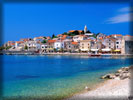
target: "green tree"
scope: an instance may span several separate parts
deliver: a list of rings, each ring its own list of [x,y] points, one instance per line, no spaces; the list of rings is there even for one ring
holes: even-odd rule
[[[24,48],[26,51],[28,48],[28,46],[26,44]]]
[[[5,48],[6,47],[2,46],[0,47],[0,51],[4,50]]]
[[[72,32],[72,34],[77,35],[81,34],[78,32],[80,31],[75,30],[77,31]]]
[[[86,33],[91,33],[90,29],[89,31],[88,29]]]
[[[4,48],[7,50],[9,49],[13,46],[8,46]]]
[[[47,39],[45,36],[42,38]]]
[[[67,32],[65,32],[61,35],[67,35]]]
[[[83,30],[82,30],[81,34],[85,34]]]
[[[52,40],[54,38],[56,38],[58,37],[53,34],[52,36]]]
[[[43,39],[42,43],[46,43],[48,41],[44,40]]]

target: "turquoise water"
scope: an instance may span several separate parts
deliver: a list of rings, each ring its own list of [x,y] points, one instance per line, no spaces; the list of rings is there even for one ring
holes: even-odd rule
[[[3,96],[7,98],[12,98],[18,100],[25,100],[23,99],[29,100],[27,99],[32,100],[36,98],[46,99],[46,98],[50,100],[53,99],[60,99],[65,98],[72,95],[73,94],[78,93],[84,90],[85,86],[87,86],[91,88],[95,87],[98,83],[104,81],[100,79],[100,76],[105,74],[107,73],[111,73],[122,67],[128,66],[132,64],[131,61],[132,58],[90,58],[86,56],[58,56],[60,55],[52,56],[39,56],[31,55],[27,56],[21,55],[4,55],[2,60],[1,58],[1,60],[3,63],[3,80],[4,78],[3,87]]]

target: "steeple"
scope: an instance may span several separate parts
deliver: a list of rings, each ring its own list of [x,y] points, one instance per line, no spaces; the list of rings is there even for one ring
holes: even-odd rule
[[[84,33],[88,32],[87,31],[87,26],[85,25],[84,29]]]

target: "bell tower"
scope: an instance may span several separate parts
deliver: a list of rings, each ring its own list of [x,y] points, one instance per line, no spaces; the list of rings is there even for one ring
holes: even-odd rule
[[[85,25],[84,29],[84,33],[88,32],[87,31],[87,26]]]

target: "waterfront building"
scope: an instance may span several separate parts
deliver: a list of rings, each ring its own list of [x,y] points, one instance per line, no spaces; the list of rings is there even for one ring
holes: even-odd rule
[[[64,50],[68,52],[72,52],[79,51],[79,46],[78,42],[66,41],[64,41]]]
[[[47,44],[48,50],[48,52],[54,52],[54,43],[57,41],[55,40],[48,40],[46,44]]]
[[[47,43],[43,44],[41,44],[41,53],[45,53],[49,52]]]
[[[64,41],[59,40],[55,42],[54,43],[54,47],[57,51],[58,50],[64,49]]]
[[[79,50],[79,43],[77,42],[71,42],[71,52],[78,52]]]
[[[72,48],[71,41],[72,40],[64,40],[64,50],[68,52],[71,51],[71,46]]]
[[[40,42],[39,41],[35,41],[32,40],[25,42],[25,46],[27,46],[29,52],[30,51],[36,51],[40,50],[41,46]]]
[[[102,42],[100,41],[91,41],[91,52],[96,53],[102,49]]]
[[[133,54],[133,36],[127,35],[125,36],[123,36],[122,41],[122,48],[121,53],[124,54]]]
[[[82,52],[86,52],[90,51],[91,47],[91,40],[83,40],[79,42],[81,43],[80,44],[79,48]]]
[[[122,39],[118,38],[118,40],[117,38],[115,44],[116,42],[115,46],[117,47],[115,47],[117,51],[121,51],[122,45]]]
[[[11,46],[11,47],[15,47],[15,41],[8,41],[8,42],[4,44],[4,47]]]
[[[116,39],[114,37],[108,36],[103,40],[103,44],[107,50],[108,49],[115,50],[115,49],[116,45],[115,47],[116,41]]]
[[[24,41],[17,41],[15,42],[15,46],[14,50],[19,51],[25,50],[24,49],[25,46]],[[11,50],[11,49],[10,48],[10,50]]]

